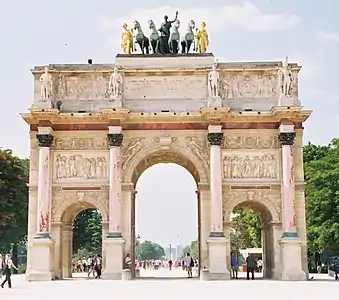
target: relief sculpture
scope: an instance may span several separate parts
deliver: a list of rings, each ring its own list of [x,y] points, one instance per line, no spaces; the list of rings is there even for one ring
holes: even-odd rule
[[[223,149],[259,149],[276,148],[280,147],[279,141],[277,135],[265,137],[255,136],[247,136],[243,135],[245,136],[224,136],[223,145]]]
[[[186,145],[188,149],[202,161],[209,166],[209,161],[210,161],[208,148],[207,144],[207,140],[204,138],[195,137],[189,136],[190,137],[186,137]]]
[[[53,150],[107,150],[108,148],[106,136],[104,137],[106,138],[65,138],[59,137],[55,138],[55,142],[53,145]]]
[[[54,166],[55,166],[55,180],[72,179],[102,179],[107,178],[108,174],[108,165],[107,160],[104,156],[94,157],[85,157],[79,154],[69,155],[65,155],[57,154]]]
[[[144,142],[145,138],[143,137],[138,137],[129,140],[126,146],[123,147],[122,152],[122,160],[121,158],[122,165],[122,169],[125,170],[126,170],[129,163],[137,153],[138,153],[143,149],[145,145]]]
[[[242,74],[236,75],[237,74],[228,75],[224,74],[222,81],[222,98],[225,99],[248,98],[266,98],[275,97],[277,92],[277,82],[275,74],[243,75]]]
[[[234,155],[224,157],[223,165],[224,169],[224,178],[239,179],[261,178],[272,179],[278,179],[278,165],[276,155],[272,154],[256,155],[245,155],[239,156],[234,154]]]

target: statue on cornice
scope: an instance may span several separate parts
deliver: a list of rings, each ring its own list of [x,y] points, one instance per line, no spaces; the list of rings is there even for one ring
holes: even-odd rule
[[[40,77],[40,98],[43,99],[47,99],[51,97],[52,91],[52,81],[51,76],[48,72],[48,66],[45,66],[44,71],[44,72]]]
[[[283,61],[281,67],[278,71],[278,75],[280,82],[280,88],[281,96],[286,97],[291,97],[292,83],[294,79],[293,76],[290,65],[289,65],[288,61],[288,57],[287,56],[284,62]]]

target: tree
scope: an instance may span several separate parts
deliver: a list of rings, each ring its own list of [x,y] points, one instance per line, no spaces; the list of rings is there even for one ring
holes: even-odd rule
[[[165,252],[163,247],[156,243],[154,243],[150,241],[142,241],[141,243],[140,241],[136,247],[136,258],[139,260],[144,260],[161,259],[165,256]]]
[[[18,157],[13,155],[11,150],[4,150],[0,149],[0,237],[1,245],[0,252],[8,252],[12,244],[16,244],[24,240],[27,235],[28,213],[28,186],[27,188],[29,169],[29,164],[27,159],[21,159]]]
[[[80,212],[76,217],[74,221],[73,230],[73,253],[76,253],[81,250],[84,251],[84,250],[91,254],[97,254],[101,253],[102,245],[102,219],[101,215],[99,211],[95,209],[87,209]]]
[[[232,243],[231,247],[234,249],[259,248],[261,247],[261,222],[260,218],[258,214],[252,210],[247,208],[239,208],[234,211],[235,216],[231,219],[231,243]]]
[[[199,241],[195,240],[188,245],[186,245],[182,251],[181,256],[182,260],[187,254],[187,253],[191,253],[190,254],[193,259],[198,259],[199,257],[199,247],[198,242]]]
[[[305,193],[306,195],[306,209],[308,244],[309,252],[320,252],[339,253],[339,160],[339,139],[335,139],[327,146],[317,146],[310,144],[304,147],[305,167],[305,178],[307,182]]]

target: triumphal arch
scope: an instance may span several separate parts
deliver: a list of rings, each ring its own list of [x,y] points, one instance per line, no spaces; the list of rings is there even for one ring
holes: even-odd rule
[[[301,67],[288,61],[244,62],[217,62],[213,55],[204,51],[171,55],[156,52],[152,54],[132,54],[127,40],[124,54],[118,54],[114,62],[107,64],[94,64],[90,60],[85,64],[71,64],[39,66],[32,69],[34,81],[34,101],[28,113],[23,113],[22,117],[30,125],[30,166],[27,280],[48,280],[71,277],[72,239],[72,225],[75,217],[82,209],[95,208],[101,211],[103,222],[103,278],[121,279],[124,273],[124,256],[130,252],[133,256],[135,241],[134,220],[135,188],[137,180],[146,169],[157,163],[176,163],[187,169],[196,181],[199,212],[199,242],[201,266],[208,270],[207,279],[230,279],[230,219],[233,209],[242,206],[251,208],[259,213],[262,221],[265,275],[270,278],[285,280],[306,280],[308,276],[307,261],[303,161],[302,154],[303,123],[312,112],[302,108],[298,95],[298,74]]]

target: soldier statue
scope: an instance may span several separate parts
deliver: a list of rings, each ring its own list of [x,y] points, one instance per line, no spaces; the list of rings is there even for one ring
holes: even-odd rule
[[[178,15],[178,10],[176,13],[175,19],[172,21],[168,21],[168,17],[166,14],[164,17],[164,21],[161,25],[160,30],[159,28],[160,36],[160,40],[159,49],[161,54],[165,54],[170,53],[169,45],[170,29],[172,25],[177,19]]]

